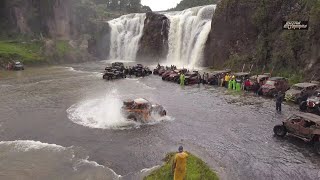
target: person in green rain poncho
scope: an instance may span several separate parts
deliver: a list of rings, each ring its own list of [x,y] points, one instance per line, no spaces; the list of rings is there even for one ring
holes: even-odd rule
[[[231,90],[232,88],[232,80],[228,81],[228,89]]]
[[[180,85],[183,86],[185,85],[185,77],[184,73],[181,73],[180,78]]]
[[[232,78],[232,86],[233,90],[236,90],[236,79],[234,75]]]
[[[240,80],[236,80],[236,91],[241,91],[241,81]]]

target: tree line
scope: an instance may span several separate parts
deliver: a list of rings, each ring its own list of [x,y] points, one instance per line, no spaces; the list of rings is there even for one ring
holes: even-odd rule
[[[188,8],[199,6],[201,6],[213,4],[217,4],[220,0],[183,0],[174,8],[169,10],[181,11],[184,10]]]
[[[106,5],[108,10],[113,11],[125,12],[132,13],[147,12],[151,11],[150,7],[146,6],[144,6],[141,4],[141,0],[94,0],[96,4],[104,4]]]

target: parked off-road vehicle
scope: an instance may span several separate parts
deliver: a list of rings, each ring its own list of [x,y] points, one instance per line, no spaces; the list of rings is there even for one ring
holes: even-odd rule
[[[122,112],[125,117],[129,120],[137,121],[141,122],[146,123],[151,120],[151,117],[154,113],[154,115],[158,115],[161,117],[166,116],[166,112],[167,113],[162,106],[157,104],[153,104],[147,100],[142,98],[138,98],[140,99],[130,100],[124,101],[123,107],[122,108]]]
[[[164,71],[165,69],[165,67],[163,66],[157,66],[153,71],[154,76],[155,75],[159,75],[159,73],[160,71]]]
[[[210,85],[218,85],[219,80],[217,79],[222,79],[220,78],[225,77],[226,74],[231,72],[231,70],[224,70],[220,71],[215,71],[209,74],[208,83]]]
[[[273,77],[269,78],[264,85],[263,84],[261,88],[262,92],[261,91],[262,95],[267,96],[269,96],[274,97],[279,91],[284,92],[286,92],[289,88],[289,83],[287,79],[283,77]]]
[[[259,91],[259,87],[265,84],[270,77],[271,75],[268,73],[266,73],[264,74],[252,76],[249,78],[250,84],[251,85],[244,87],[247,89],[245,90],[254,91],[256,92],[258,89]]]
[[[234,73],[235,78],[237,82],[243,82],[245,80],[250,78],[250,73],[248,72],[241,72],[239,73]]]
[[[299,104],[303,101],[306,101],[308,98],[309,97],[314,94],[314,93],[318,87],[318,85],[317,84],[309,83],[299,83],[294,85],[286,92],[285,96],[285,100],[288,101],[294,102]]]
[[[12,69],[15,70],[24,70],[24,66],[21,62],[17,61],[13,63],[13,65]]]
[[[162,74],[162,80],[164,80],[168,81],[171,74],[175,74],[177,73],[173,70],[170,70],[166,71],[166,72]]]
[[[316,152],[316,153],[320,155],[320,116],[315,115],[310,113],[298,113],[300,114],[295,114],[290,117],[284,121],[281,125],[276,125],[273,130],[275,135],[279,137],[283,137],[287,135],[288,133],[293,136],[297,137],[305,141],[314,143],[314,148]]]
[[[124,63],[120,62],[114,62],[113,64],[112,62],[112,67],[113,69],[117,69],[119,71],[124,71],[125,69]]]
[[[126,75],[121,71],[116,70],[118,69],[112,69],[106,68],[106,70],[104,74],[103,75],[103,79],[109,80],[118,79],[126,78]]]
[[[314,94],[305,101],[302,101],[300,104],[300,110],[302,111],[306,111],[311,113],[315,113],[320,115],[320,89],[319,89],[315,91]]]
[[[197,77],[201,75],[197,72],[199,71],[194,71],[192,72],[187,72],[185,75],[185,83],[183,84],[188,85],[197,84],[202,80]],[[177,82],[179,85],[180,83],[180,77]]]

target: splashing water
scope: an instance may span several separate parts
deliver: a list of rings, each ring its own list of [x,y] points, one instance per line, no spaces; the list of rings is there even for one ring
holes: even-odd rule
[[[170,24],[169,37],[168,41],[169,43],[169,52],[167,58],[167,62],[169,63],[191,68],[201,66],[203,58],[204,47],[211,29],[211,20],[216,7],[216,5],[208,5],[210,6],[197,7],[188,9],[181,12],[175,12],[166,14],[170,20]]]
[[[122,102],[117,96],[117,92],[114,90],[103,98],[99,99],[88,100],[72,106],[67,110],[69,119],[78,124],[92,128],[111,129],[118,129],[125,128],[133,124],[133,122],[128,121],[123,116],[121,112]]]
[[[120,17],[120,18],[115,19],[108,22],[111,28],[111,41],[110,54],[110,58],[119,60],[135,60],[138,49],[138,47],[139,41],[143,33],[144,23],[144,22],[146,15],[144,14],[128,14],[130,15],[125,15]]]
[[[140,127],[141,123],[133,121],[130,121],[124,117],[121,111],[121,108],[123,104],[122,100],[119,97],[116,90],[111,91],[113,92],[107,94],[104,98],[98,99],[88,100],[71,106],[67,111],[69,119],[75,123],[84,126],[92,128],[107,129],[126,129],[134,127],[136,128]],[[174,119],[168,116],[162,117],[156,114],[152,114],[148,125],[153,125],[163,121],[173,120]]]

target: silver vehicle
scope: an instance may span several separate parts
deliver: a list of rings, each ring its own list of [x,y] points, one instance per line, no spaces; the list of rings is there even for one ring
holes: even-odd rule
[[[17,61],[15,62],[14,62],[13,66],[13,70],[24,70],[24,66],[21,62]]]
[[[287,101],[291,101],[299,104],[303,101],[306,101],[308,97],[309,97],[314,94],[315,91],[318,87],[318,85],[313,83],[309,83],[307,82],[305,83],[300,83],[293,85],[287,92],[286,90],[285,99]]]

